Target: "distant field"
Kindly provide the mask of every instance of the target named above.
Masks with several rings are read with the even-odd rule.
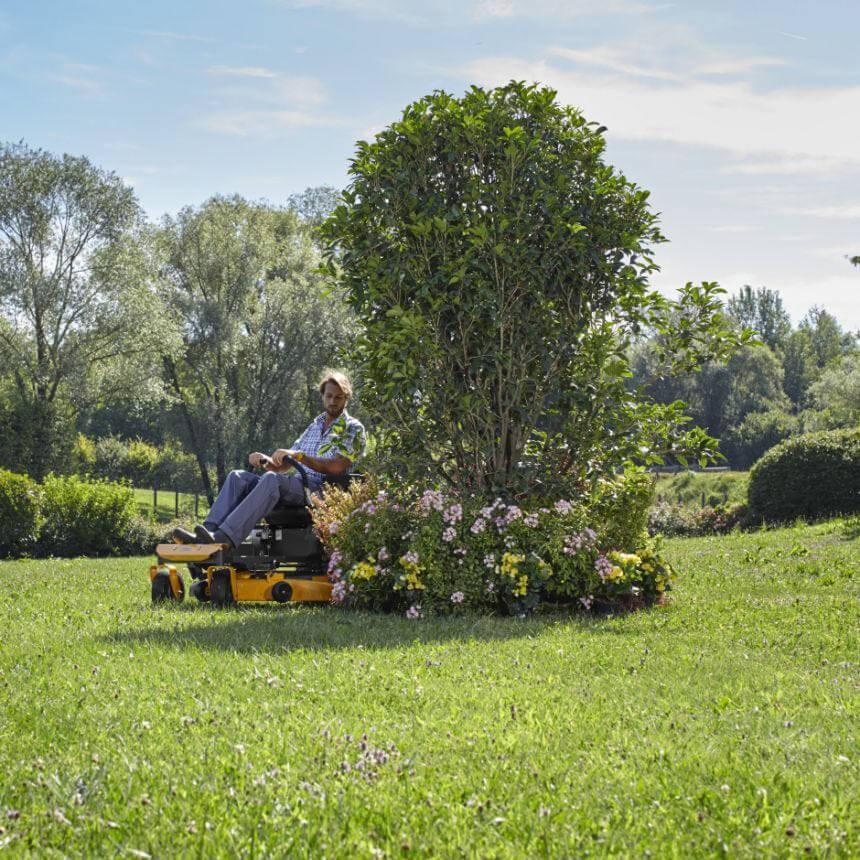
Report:
[[[470,616],[415,621],[327,607],[261,605],[220,612],[194,603],[151,609],[146,559],[0,561],[0,848],[13,856],[80,857],[518,858],[529,857],[857,857],[858,849],[860,525],[857,520],[666,542],[680,577],[670,605],[612,618],[550,612],[526,620]]]
[[[746,502],[746,498],[749,473],[737,471],[715,472],[698,472],[687,471],[671,474],[658,474],[656,489],[658,498],[674,504],[679,504],[689,507],[715,506],[719,504]]]
[[[141,515],[154,519],[159,522],[169,522],[176,518],[176,504],[175,493],[168,491],[159,491],[157,499],[158,505],[153,518],[153,491],[149,489],[134,489],[135,502]],[[179,493],[179,517],[193,519],[195,510],[195,498],[194,494]],[[209,508],[205,495],[199,495],[199,522],[203,519]]]

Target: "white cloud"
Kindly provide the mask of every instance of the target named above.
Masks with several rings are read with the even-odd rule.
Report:
[[[492,57],[471,62],[462,71],[466,77],[486,85],[501,85],[513,78],[543,82],[558,90],[561,101],[580,107],[588,118],[609,126],[609,135],[630,140],[658,140],[720,148],[738,157],[774,157],[795,159],[795,169],[807,158],[820,172],[822,160],[860,164],[860,86],[821,88],[784,87],[761,91],[742,81],[716,83],[692,79],[681,81],[652,83],[624,75],[562,69],[544,59],[530,60],[508,57]]]
[[[364,17],[396,20],[421,26],[445,24],[449,25],[470,21],[498,18],[563,19],[606,15],[651,13],[665,7],[640,0],[530,0],[448,0],[426,0],[422,4],[400,0],[282,0],[291,9],[327,8]]]
[[[832,205],[828,206],[798,207],[786,208],[782,211],[786,214],[797,215],[814,218],[827,219],[844,219],[855,220],[860,219],[860,205]]]
[[[210,67],[207,71],[210,75],[219,76],[247,78],[260,78],[269,79],[277,77],[277,73],[269,69],[261,67],[239,67],[219,65]]]
[[[100,98],[106,94],[106,88],[104,82],[105,76],[102,70],[95,66],[87,64],[64,62],[54,71],[47,76],[52,81],[76,90],[81,94],[89,97]]]
[[[244,137],[250,136],[273,137],[281,133],[301,128],[318,127],[329,127],[343,125],[344,121],[336,117],[319,115],[299,110],[225,110],[215,112],[204,118],[201,124],[210,131],[225,134]]]

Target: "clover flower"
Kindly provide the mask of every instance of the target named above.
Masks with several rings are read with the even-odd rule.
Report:
[[[422,617],[420,604],[414,604],[407,609],[405,614],[407,619],[413,620],[418,619]]]
[[[556,511],[562,514],[566,514],[570,513],[573,509],[573,505],[567,500],[561,499],[556,502],[554,506]]]
[[[453,593],[450,597],[451,602],[455,604],[461,604],[465,601],[465,596],[462,591],[458,591]]]

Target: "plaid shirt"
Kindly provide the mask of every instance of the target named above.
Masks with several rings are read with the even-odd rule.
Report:
[[[330,459],[340,454],[355,463],[363,453],[365,444],[365,429],[359,420],[349,415],[345,409],[338,418],[324,431],[323,429],[327,414],[323,413],[316,418],[296,441],[292,447],[309,455],[323,459]],[[316,487],[321,486],[325,478],[323,474],[306,467],[309,485]]]

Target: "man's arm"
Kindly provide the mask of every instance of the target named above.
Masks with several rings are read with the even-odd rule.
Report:
[[[327,458],[322,458],[309,455],[299,450],[291,449],[278,449],[272,455],[271,459],[277,468],[282,468],[284,456],[290,456],[307,467],[322,474],[335,475],[342,475],[348,472],[352,462],[350,459],[340,454]]]

